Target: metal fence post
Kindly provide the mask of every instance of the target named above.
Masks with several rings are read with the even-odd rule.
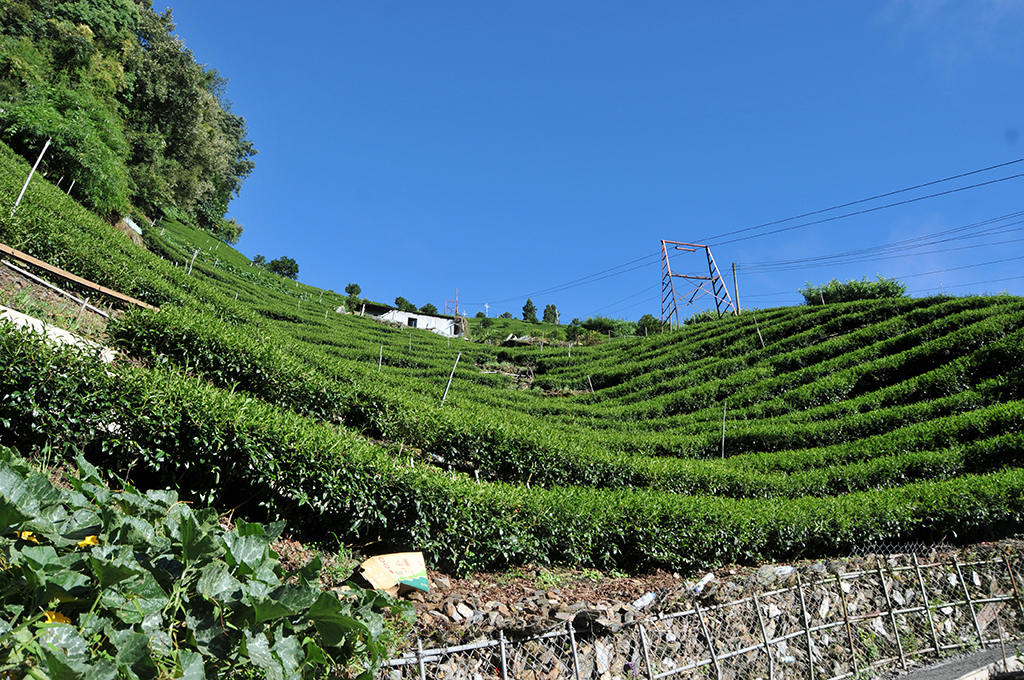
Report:
[[[876,564],[881,586],[886,602],[889,616],[896,642],[902,669],[907,670],[907,664],[903,649],[902,642],[895,615],[891,597],[885,583],[885,578],[880,559],[876,559]]]
[[[769,680],[774,680],[774,659],[772,655],[768,636],[761,609],[760,603],[756,593],[753,593],[753,600],[757,614],[766,653],[768,657],[769,669]]]
[[[573,624],[571,620],[565,622],[568,630],[572,655],[574,669],[574,673],[576,680],[581,680],[579,660]]]
[[[986,649],[986,645],[969,593],[958,561],[954,554],[953,562],[964,593],[967,605],[971,614],[972,621],[979,639],[982,649]]]
[[[419,670],[420,680],[426,680],[425,665],[423,655],[422,641],[417,638],[417,659]]]
[[[501,674],[501,680],[508,680],[507,661],[505,643],[505,638],[502,630],[499,630],[499,636],[500,658],[501,666],[500,670]]]
[[[715,645],[698,602],[695,599],[694,604],[703,631],[708,644],[709,651],[716,671],[716,677],[721,680],[722,676],[721,669],[719,665],[715,649]]]
[[[813,680],[815,676],[814,672],[813,643],[811,636],[809,615],[807,609],[803,591],[803,584],[799,572],[796,573],[797,585],[797,591],[801,607],[808,651],[808,677]]]
[[[638,626],[641,638],[641,643],[648,680],[654,680],[654,672],[650,658],[649,642],[644,625],[640,623]]]
[[[848,608],[844,594],[842,578],[839,574],[835,574],[839,592],[839,597],[842,607],[843,613],[851,654],[854,672],[854,676],[859,673],[859,667],[849,614]]]
[[[913,559],[915,568],[922,595],[923,604],[929,627],[933,643],[935,653],[937,657],[940,655],[940,648],[937,634],[931,614],[931,608],[928,601],[927,592],[916,553],[913,553]]]

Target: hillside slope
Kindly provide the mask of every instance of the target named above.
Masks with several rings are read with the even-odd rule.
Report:
[[[45,182],[34,183],[15,218],[0,218],[0,241],[161,307],[161,312],[130,311],[107,332],[127,358],[113,371],[0,331],[0,442],[26,455],[83,453],[92,463],[145,487],[174,485],[182,494],[255,519],[285,518],[294,534],[372,550],[418,549],[438,568],[460,572],[531,562],[643,571],[656,566],[685,571],[731,562],[843,553],[875,541],[980,540],[1017,534],[1024,518],[1024,472],[1021,468],[1024,299],[1006,296],[891,300],[763,310],[717,320],[646,338],[623,338],[593,347],[495,347],[396,328],[336,312],[343,298],[257,269],[225,243],[171,221],[145,232],[148,251],[141,250]],[[28,166],[0,146],[0,205],[11,204]],[[518,368],[533,375],[532,387],[506,374]],[[447,399],[441,397],[458,358]]]

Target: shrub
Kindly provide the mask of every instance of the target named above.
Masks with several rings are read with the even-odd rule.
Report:
[[[834,279],[827,283],[815,286],[808,282],[806,286],[798,291],[802,294],[807,305],[828,304],[861,300],[869,300],[906,297],[906,285],[894,278],[886,278],[879,275],[874,282],[868,280],[866,276],[861,280],[851,279],[844,283]]]

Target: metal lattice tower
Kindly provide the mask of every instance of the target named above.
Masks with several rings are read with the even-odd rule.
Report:
[[[709,294],[714,300],[719,317],[728,312],[736,313],[735,307],[709,247],[704,245],[661,240],[663,259],[662,266],[662,324],[673,324],[680,325],[679,314],[679,300],[685,300],[684,307],[693,304],[698,299]],[[707,258],[709,276],[678,273],[672,270],[669,252],[674,251],[696,252],[699,248],[705,250]],[[692,284],[692,288],[681,292],[676,292],[675,279],[683,279]]]

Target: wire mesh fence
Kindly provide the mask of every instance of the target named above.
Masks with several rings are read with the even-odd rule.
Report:
[[[776,588],[718,604],[707,604],[696,598],[679,604],[680,611],[659,614],[624,626],[618,633],[599,633],[570,621],[545,634],[515,638],[498,631],[496,638],[458,647],[416,649],[386,663],[379,676],[387,680],[616,680],[682,677],[715,680],[761,679],[766,680],[839,680],[849,677],[873,677],[886,671],[924,665],[954,650],[984,649],[1024,640],[1023,552],[1000,549],[953,550],[943,546],[921,547],[899,553],[886,552],[883,545],[877,552],[837,564],[833,570],[785,570]]]

